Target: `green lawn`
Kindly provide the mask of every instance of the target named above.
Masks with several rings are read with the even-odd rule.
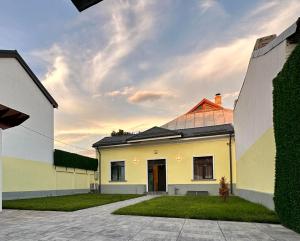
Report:
[[[279,223],[276,213],[268,209],[261,205],[252,203],[238,197],[231,197],[225,203],[219,197],[215,196],[196,197],[194,196],[163,196],[122,208],[114,212],[114,214],[127,215],[155,216],[162,217],[167,217],[188,218],[197,219],[220,220],[254,222]]]
[[[119,194],[80,194],[74,195],[52,197],[37,198],[29,199],[11,200],[7,201],[3,201],[3,209],[16,209],[31,210],[54,211],[73,211],[102,205],[134,198],[142,196],[138,195],[131,194],[127,195]]]

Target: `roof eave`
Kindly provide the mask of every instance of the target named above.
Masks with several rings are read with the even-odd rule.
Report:
[[[20,64],[42,92],[44,95],[54,108],[58,108],[58,104],[55,100],[50,94],[30,68],[21,56],[16,50],[0,50],[0,58],[15,58]]]

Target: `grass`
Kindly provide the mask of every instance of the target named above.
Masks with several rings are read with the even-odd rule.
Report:
[[[114,212],[114,214],[125,215],[153,216],[160,217],[168,217],[185,218],[198,219],[219,220],[236,221],[269,223],[279,223],[279,220],[275,212],[272,211],[259,204],[255,204],[235,196],[231,197],[225,203],[217,196],[198,197],[192,196],[163,196],[122,208]]]
[[[37,198],[27,199],[11,200],[3,201],[3,209],[15,209],[30,210],[53,211],[74,211],[102,205],[134,198],[142,196],[138,195],[131,194],[127,195],[119,194],[78,194],[76,195],[72,195],[52,197]]]

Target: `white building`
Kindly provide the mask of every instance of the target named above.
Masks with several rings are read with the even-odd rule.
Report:
[[[272,209],[274,208],[273,196],[274,192],[275,176],[275,155],[276,153],[273,129],[273,99],[272,95],[273,87],[272,81],[281,70],[284,64],[300,39],[300,19],[278,36],[273,35],[258,39],[251,57],[248,68],[242,88],[234,110],[234,122],[236,139],[237,177],[237,194],[251,201],[261,203]]]
[[[94,172],[82,170],[76,170],[72,168],[55,167],[53,163],[54,139],[54,109],[58,107],[56,102],[41,83],[22,58],[17,51],[7,50],[0,50],[0,104],[21,112],[31,116],[24,123],[19,126],[6,130],[2,132],[2,160],[3,200],[10,199],[67,194],[77,192],[85,192],[89,191],[90,183],[94,183]]]
[[[25,114],[8,107],[0,104],[0,211],[2,211],[2,158],[1,160],[2,154],[2,130],[6,130],[8,129],[19,125],[25,121],[29,118],[29,116]]]

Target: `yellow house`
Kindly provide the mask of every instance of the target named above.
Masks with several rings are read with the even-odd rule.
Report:
[[[218,93],[215,98],[215,103],[208,100],[204,99],[188,112],[161,127],[155,127],[140,133],[127,135],[106,137],[97,142],[93,146],[97,151],[100,163],[101,176],[100,180],[101,193],[136,193],[159,192],[166,192],[172,195],[183,195],[188,193],[218,195],[219,181],[221,177],[225,176],[230,184],[231,191],[234,192],[236,182],[234,134],[232,123],[232,111],[221,106],[221,97]]]

